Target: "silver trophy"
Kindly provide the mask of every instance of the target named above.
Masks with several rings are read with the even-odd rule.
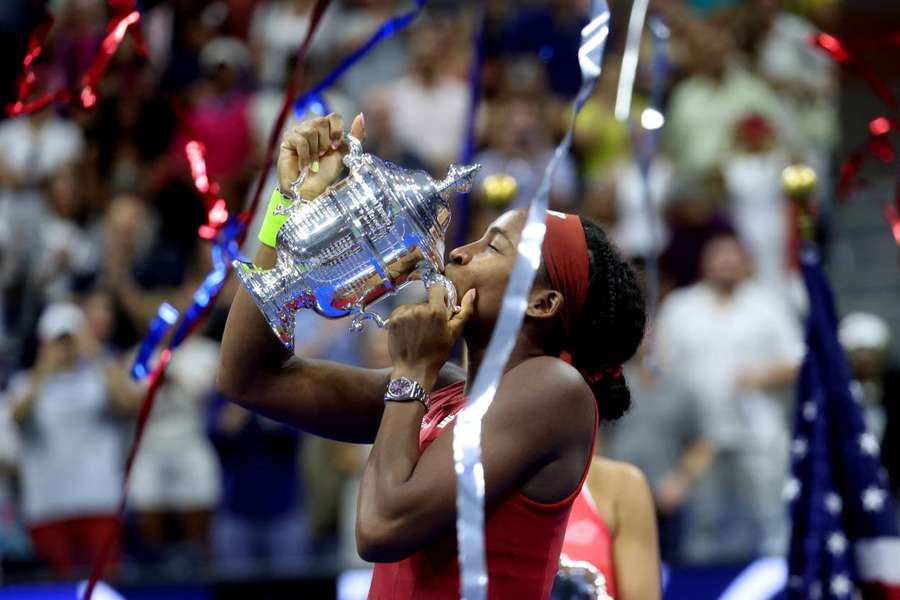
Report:
[[[596,566],[586,561],[580,561],[571,559],[565,554],[561,552],[559,565],[550,600],[614,600],[608,591],[605,577]]]
[[[457,294],[453,285],[442,274],[444,266],[444,237],[450,220],[449,195],[453,192],[468,191],[478,165],[461,167],[453,164],[444,180],[436,181],[423,171],[412,171],[363,152],[360,142],[351,135],[346,135],[350,151],[343,159],[350,173],[310,202],[296,202],[287,209],[288,217],[276,236],[276,266],[268,270],[240,261],[235,261],[237,275],[278,337],[288,349],[293,349],[295,312],[310,308],[328,319],[352,316],[351,329],[360,330],[367,319],[383,327],[386,321],[368,309],[374,302],[402,288],[413,279],[420,277],[428,288],[437,282],[446,288],[448,307],[456,309]]]

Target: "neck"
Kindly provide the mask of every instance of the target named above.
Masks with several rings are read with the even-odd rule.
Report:
[[[711,287],[717,299],[726,302],[731,300],[737,287],[737,284],[712,284]]]
[[[504,368],[503,375],[528,359],[547,355],[544,350],[523,328],[519,334]],[[487,351],[490,338],[467,340],[467,368],[466,391],[469,392],[480,369]]]

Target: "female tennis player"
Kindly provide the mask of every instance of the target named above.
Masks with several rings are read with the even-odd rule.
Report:
[[[299,359],[286,352],[244,290],[239,290],[231,308],[222,347],[219,383],[222,391],[241,405],[315,434],[341,440],[374,444],[363,473],[358,504],[357,539],[360,556],[376,564],[369,599],[459,599],[454,464],[452,453],[452,425],[482,360],[498,315],[526,215],[518,210],[502,215],[477,241],[451,251],[445,273],[459,291],[461,310],[454,315],[446,308],[443,288],[432,286],[427,303],[401,306],[392,313],[389,328],[390,369],[370,370],[324,361]],[[636,351],[644,332],[646,308],[633,271],[620,257],[599,227],[574,215],[549,214],[539,276],[527,301],[526,315],[492,405],[483,421],[482,457],[486,486],[486,548],[490,599],[545,600],[550,594],[570,509],[588,474],[599,419],[619,417],[630,403],[620,365]],[[303,122],[285,134],[278,159],[278,177],[283,190],[307,167],[310,172],[300,191],[302,198],[315,198],[341,171],[343,121],[338,114]],[[461,336],[469,352],[466,371],[447,362],[452,348]],[[254,260],[259,266],[273,266],[275,253],[263,246]],[[362,140],[365,123],[361,114],[352,123],[351,132]]]

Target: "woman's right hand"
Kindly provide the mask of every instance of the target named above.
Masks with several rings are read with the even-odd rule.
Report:
[[[305,169],[307,174],[299,190],[300,196],[305,199],[311,199],[321,194],[339,175],[343,168],[342,160],[348,149],[343,133],[343,117],[336,113],[332,113],[326,117],[319,117],[307,120],[295,126],[285,133],[281,144],[277,166],[279,188],[287,193],[293,183]],[[364,118],[361,112],[353,121],[350,133],[362,142],[365,136]]]

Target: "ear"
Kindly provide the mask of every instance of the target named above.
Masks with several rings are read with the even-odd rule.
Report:
[[[531,293],[526,311],[526,316],[537,319],[552,319],[556,317],[562,309],[564,299],[561,293],[555,290],[545,289],[535,289]]]

